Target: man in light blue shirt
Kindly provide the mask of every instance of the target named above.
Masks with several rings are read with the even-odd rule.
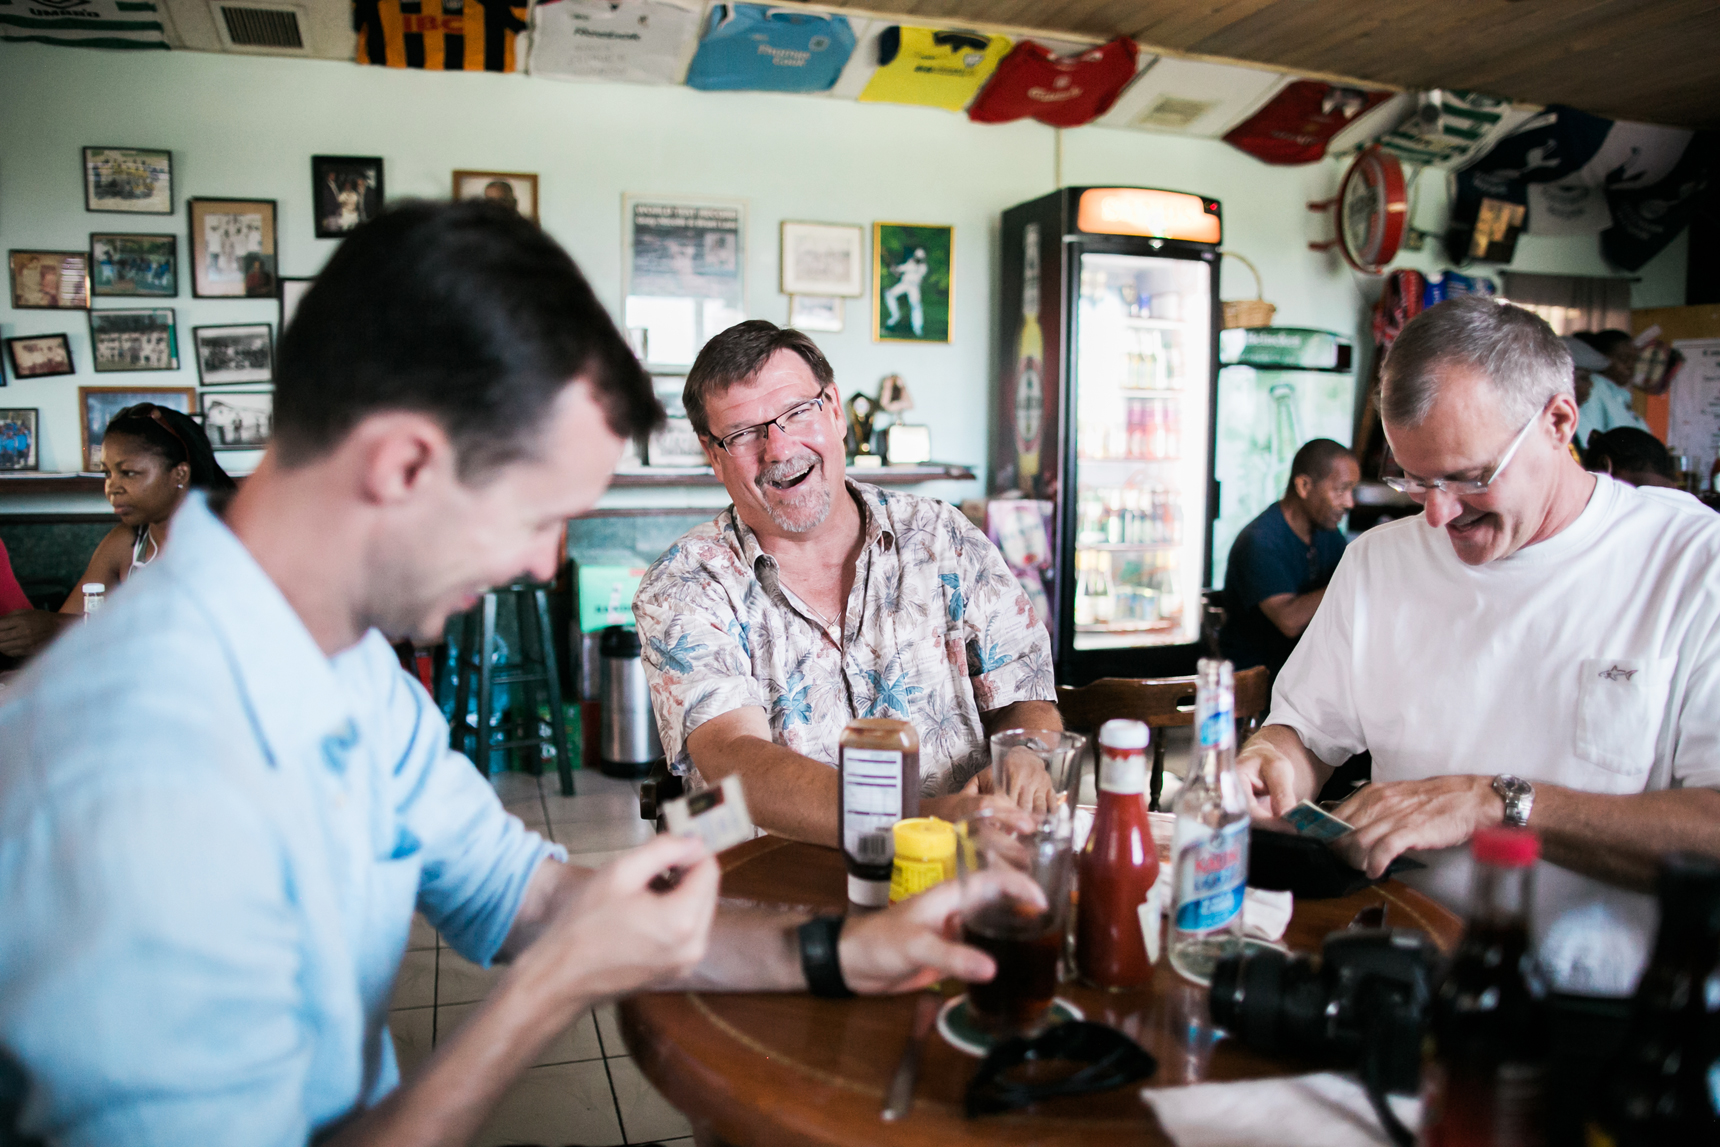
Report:
[[[763,912],[716,912],[717,866],[696,842],[663,836],[593,874],[508,816],[471,762],[447,748],[448,728],[428,695],[398,668],[381,633],[429,638],[488,585],[554,572],[561,524],[600,495],[626,438],[661,417],[647,381],[571,260],[531,223],[489,204],[400,206],[351,234],[307,294],[280,344],[275,442],[223,514],[189,499],[163,556],[37,660],[0,703],[0,1050],[23,1066],[29,1088],[19,1130],[62,1144],[144,1145],[464,1142],[543,1046],[593,1003],[647,986],[889,992],[948,975],[985,979],[991,960],[938,934],[956,895],[949,888],[848,926]],[[512,964],[477,1014],[401,1086],[384,1020],[414,906],[469,960]],[[652,878],[671,867],[684,873],[672,891],[653,891]]]
[[[1649,428],[1634,408],[1629,383],[1634,373],[1638,352],[1629,335],[1621,330],[1607,330],[1597,333],[1585,332],[1562,339],[1572,352],[1574,367],[1580,372],[1579,381],[1586,375],[1590,387],[1586,396],[1579,391],[1580,405],[1576,438],[1579,448],[1586,451],[1591,433],[1603,433],[1619,427],[1632,427],[1647,432]]]

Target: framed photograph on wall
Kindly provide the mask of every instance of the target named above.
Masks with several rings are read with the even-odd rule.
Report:
[[[379,157],[311,156],[313,201],[316,205],[315,234],[317,238],[340,238],[380,212],[383,201],[383,160]]]
[[[953,284],[953,226],[878,222],[874,224],[873,246],[874,268],[872,295],[874,341],[945,343],[951,342],[950,304]]]
[[[276,204],[274,200],[208,199],[192,198],[188,204],[193,297],[242,297],[267,298],[276,296]]]
[[[92,233],[90,237],[90,292],[92,296],[137,297],[175,297],[177,293],[177,237],[170,234],[138,234]]]
[[[59,334],[13,337],[4,340],[13,378],[37,378],[71,374],[75,373],[67,334]]]
[[[165,150],[94,147],[84,147],[83,152],[87,211],[153,214],[172,214],[174,210],[172,186],[172,152]]]
[[[124,408],[143,402],[150,402],[191,415],[196,411],[196,396],[193,388],[105,387],[80,387],[79,392],[84,468],[86,472],[96,471],[100,465],[101,445],[107,425],[114,415]]]
[[[272,381],[272,339],[269,323],[194,327],[193,336],[200,382],[204,387],[265,383]]]
[[[8,252],[12,306],[16,309],[83,309],[88,307],[88,255],[84,252],[15,250]]]
[[[266,446],[272,431],[272,391],[224,391],[212,394],[205,392],[201,396],[204,429],[213,448],[218,451],[227,450],[260,449]]]
[[[500,202],[515,209],[522,215],[535,223],[539,222],[538,201],[538,175],[534,173],[520,173],[456,170],[453,174],[453,199],[458,200],[488,199]]]
[[[844,330],[844,305],[842,297],[822,295],[792,295],[790,301],[789,326],[807,332],[819,332],[834,333]]]
[[[0,471],[33,471],[39,468],[37,428],[39,410],[31,408],[0,409]]]
[[[279,298],[280,314],[276,329],[278,333],[284,334],[304,295],[310,288],[315,278],[281,277],[279,281]]]
[[[746,318],[745,257],[746,205],[743,201],[628,195],[623,198],[623,269],[624,326],[630,331],[643,330],[649,368],[664,373],[685,372],[708,339]]]
[[[91,311],[89,316],[94,371],[103,372],[174,370],[179,366],[174,313],[172,308]]]
[[[792,295],[859,297],[862,293],[863,263],[863,231],[859,225],[837,225],[786,221],[781,224],[781,292]]]

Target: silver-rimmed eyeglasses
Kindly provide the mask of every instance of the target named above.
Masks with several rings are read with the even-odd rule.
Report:
[[[1425,480],[1406,475],[1396,463],[1388,444],[1383,458],[1381,480],[1392,489],[1411,495],[1424,494],[1438,490],[1457,497],[1476,496],[1485,493],[1504,471],[1531,430],[1539,420],[1542,412],[1537,412],[1516,435],[1499,461],[1484,479],[1460,479],[1450,478]]]
[[[740,429],[713,441],[729,455],[739,457],[751,457],[761,453],[768,439],[769,428],[773,425],[786,435],[803,435],[813,427],[816,414],[821,411],[826,400],[822,395],[800,403],[773,419]]]

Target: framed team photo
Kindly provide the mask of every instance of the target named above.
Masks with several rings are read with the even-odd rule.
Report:
[[[538,175],[533,173],[517,173],[456,170],[453,174],[453,198],[457,200],[490,199],[507,205],[535,223],[539,221],[538,202]]]
[[[21,379],[74,374],[74,369],[67,335],[62,333],[44,335],[13,337],[4,341],[13,377]]]
[[[86,472],[98,471],[101,461],[101,447],[107,425],[121,409],[143,402],[149,402],[190,415],[196,412],[196,396],[193,388],[131,387],[79,387],[84,468]]]
[[[277,296],[277,259],[276,204],[274,200],[205,199],[195,198],[188,201],[191,275],[193,297],[231,297],[269,298]]]
[[[194,327],[193,333],[200,383],[207,387],[272,382],[272,339],[269,323],[257,324]]]
[[[179,366],[174,311],[170,308],[90,311],[91,344],[95,372],[106,372],[174,370]]]
[[[313,201],[316,205],[315,234],[317,238],[340,238],[380,212],[383,201],[383,161],[380,157],[312,156],[311,160]]]
[[[8,253],[12,306],[16,309],[83,309],[88,307],[88,256],[86,252],[14,250]]]
[[[856,297],[863,293],[863,232],[861,226],[792,222],[781,223],[781,249],[780,288],[783,293],[793,295]]]
[[[177,271],[177,238],[170,234],[134,234],[92,233],[90,237],[90,294],[96,297],[174,297],[178,294]]]
[[[170,215],[174,211],[172,181],[172,152],[164,150],[94,147],[84,147],[83,153],[87,211]]]
[[[0,471],[33,471],[39,469],[37,427],[39,413],[37,409],[0,409]]]
[[[953,226],[880,222],[874,224],[873,244],[874,274],[872,293],[874,341],[945,343],[951,342],[950,304],[953,282]]]
[[[201,397],[204,429],[214,450],[226,450],[260,449],[266,446],[272,432],[272,391],[224,391],[211,394],[206,392]]]

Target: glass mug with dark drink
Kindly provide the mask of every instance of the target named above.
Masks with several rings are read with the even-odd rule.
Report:
[[[1067,809],[1038,819],[1036,829],[1022,832],[986,810],[958,824],[957,868],[962,890],[961,920],[963,941],[988,953],[996,963],[997,973],[990,982],[969,984],[969,1009],[976,1026],[998,1035],[1032,1035],[1043,1027],[1055,994],[1070,901],[1074,866],[1070,820]],[[995,869],[1010,869],[1032,880],[1043,896],[1043,904],[1034,904],[997,891],[997,883],[980,875]]]

